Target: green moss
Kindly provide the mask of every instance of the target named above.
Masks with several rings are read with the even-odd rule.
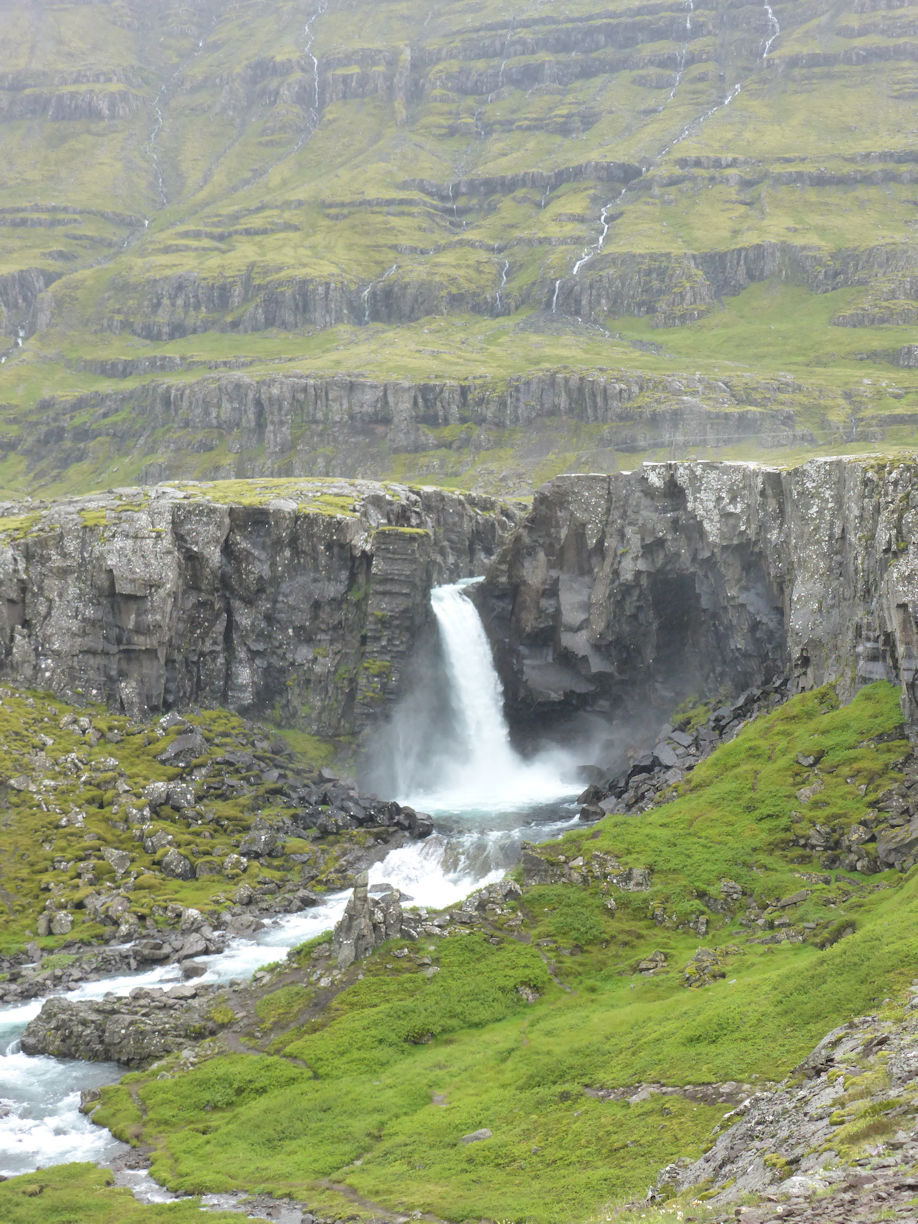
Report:
[[[89,1164],[66,1164],[11,1179],[0,1184],[0,1214],[7,1224],[70,1224],[74,1221],[91,1221],[95,1224],[161,1224],[166,1221],[176,1224],[199,1224],[202,1204],[195,1200],[151,1206],[138,1201],[129,1188],[115,1186],[111,1171]],[[239,1220],[235,1214],[219,1211],[211,1215],[214,1224],[233,1224]]]

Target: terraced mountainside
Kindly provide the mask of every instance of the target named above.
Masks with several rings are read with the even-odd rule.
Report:
[[[57,492],[169,477],[322,474],[407,478],[520,491],[563,468],[613,469],[644,455],[743,454],[889,446],[914,441],[918,249],[914,243],[918,5],[870,0],[655,0],[573,0],[561,7],[536,0],[456,0],[432,8],[415,0],[322,0],[45,3],[3,0],[4,57],[0,83],[0,322],[7,354],[0,370],[0,490]]]

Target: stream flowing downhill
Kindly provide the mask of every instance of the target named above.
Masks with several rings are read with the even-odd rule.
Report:
[[[467,581],[433,590],[432,605],[440,636],[445,675],[427,677],[445,699],[450,717],[423,736],[411,729],[416,752],[405,755],[397,799],[433,815],[435,830],[427,839],[393,849],[370,870],[370,884],[385,882],[399,889],[411,904],[439,907],[455,903],[477,887],[499,879],[517,860],[522,839],[555,836],[577,816],[570,802],[579,786],[565,756],[547,754],[526,761],[513,749],[503,711],[503,698],[488,641],[474,605],[465,592]],[[116,1080],[124,1071],[118,1065],[23,1055],[18,1036],[46,1000],[39,998],[0,1011],[0,1176],[12,1176],[46,1166],[76,1160],[110,1163],[128,1148],[79,1112],[80,1092]],[[230,939],[224,952],[198,959],[207,967],[199,981],[215,983],[250,977],[259,967],[282,958],[289,949],[333,927],[342,915],[348,892],[325,896],[321,904],[302,912],[270,919],[254,937]],[[149,971],[84,983],[68,995],[73,999],[99,998],[108,993],[124,996],[138,988],[175,986],[183,981],[179,965],[163,965]],[[161,1197],[149,1177],[119,1176],[146,1200]]]

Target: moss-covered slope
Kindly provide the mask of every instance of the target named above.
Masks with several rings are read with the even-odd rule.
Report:
[[[557,13],[532,0],[498,4],[454,0],[433,10],[412,0],[203,4],[12,5],[7,16],[0,130],[0,328],[9,340],[0,386],[6,459],[0,458],[0,487],[101,485],[113,466],[135,476],[307,472],[413,475],[505,488],[571,466],[614,466],[626,453],[837,444],[913,438],[915,279],[912,110],[915,6],[821,0],[746,4],[575,0]],[[518,434],[519,414],[482,421],[482,403],[506,396],[508,380],[538,374],[544,396],[557,369],[580,371],[603,383],[643,379],[626,398],[645,430],[589,429],[621,423],[613,398],[597,416],[585,399]],[[213,404],[244,395],[270,413],[278,398],[309,424],[304,437],[263,435],[246,419],[226,430]],[[442,384],[465,386],[453,415],[441,420],[387,409],[392,383]],[[338,437],[324,430],[303,377],[315,379],[327,411],[374,427]],[[790,411],[777,436],[753,414]],[[746,421],[704,423],[728,409]],[[472,439],[437,431],[468,423]]]
[[[53,953],[41,972],[69,966],[85,942],[118,943],[180,926],[185,908],[199,909],[212,917],[229,910],[284,911],[310,904],[310,890],[344,886],[359,861],[399,832],[372,803],[361,821],[339,810],[340,799],[357,797],[326,771],[333,745],[293,731],[287,740],[224,711],[206,711],[154,721],[132,720],[97,706],[75,706],[56,696],[0,689],[0,832],[4,850],[0,878],[0,949],[14,980],[2,988],[7,1000],[36,975],[31,969],[22,978],[19,966]]]

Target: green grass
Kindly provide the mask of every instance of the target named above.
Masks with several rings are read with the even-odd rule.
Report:
[[[519,905],[520,929],[497,922],[488,933],[458,933],[394,958],[386,946],[360,966],[361,974],[308,1022],[289,1025],[304,996],[293,989],[290,969],[263,1001],[260,1031],[272,1054],[215,1056],[188,1073],[131,1077],[138,1106],[123,1088],[106,1089],[101,1117],[118,1131],[155,1144],[154,1173],[169,1184],[191,1192],[261,1186],[320,1205],[340,1204],[327,1185],[340,1183],[394,1209],[421,1209],[446,1218],[503,1218],[536,1224],[597,1218],[609,1204],[642,1194],[658,1168],[677,1155],[698,1154],[723,1111],[682,1096],[653,1096],[639,1105],[588,1095],[585,1088],[612,1090],[648,1082],[674,1086],[726,1081],[765,1082],[783,1077],[829,1029],[905,989],[918,951],[918,882],[914,875],[834,878],[793,840],[813,820],[845,826],[875,804],[906,752],[895,689],[882,683],[862,690],[849,706],[840,708],[830,688],[806,694],[749,726],[693,772],[674,801],[638,817],[612,817],[543,848],[549,862],[577,863],[581,881],[527,888]],[[687,990],[682,973],[700,944],[717,952],[724,973],[706,986]],[[803,942],[761,942],[771,929],[743,923],[750,903],[768,917],[787,916]],[[653,871],[650,891],[625,894],[608,883],[616,862]],[[795,762],[799,752],[815,754],[824,788],[807,805],[796,794],[810,774]],[[744,888],[743,902],[721,915],[705,905],[727,878]],[[648,978],[635,970],[653,949],[665,953],[666,967]],[[843,917],[852,933],[825,946],[820,934]],[[847,1133],[855,1148],[872,1123],[854,1112]],[[689,925],[702,912],[712,925],[703,941]],[[461,1137],[485,1126],[493,1138],[467,1145]],[[809,895],[777,910],[773,903],[806,891]],[[420,953],[431,956],[438,973],[428,977]],[[813,871],[829,883],[806,883]],[[295,959],[310,972],[309,953]]]
[[[93,26],[84,7],[68,3],[8,30],[9,67],[36,114],[0,123],[4,173],[0,219],[0,273],[37,268],[57,277],[42,308],[42,329],[0,368],[0,429],[12,450],[0,463],[0,494],[75,491],[158,472],[195,477],[344,471],[514,489],[573,466],[605,469],[625,462],[612,439],[564,440],[538,422],[516,465],[512,432],[500,424],[463,456],[446,446],[408,452],[398,439],[364,431],[342,443],[317,422],[300,422],[289,449],[265,453],[258,439],[172,419],[152,425],[145,392],[155,373],[105,379],[94,365],[111,357],[171,356],[182,364],[168,379],[206,399],[219,394],[207,381],[226,371],[260,380],[304,374],[418,382],[522,377],[571,369],[599,378],[674,378],[631,406],[640,414],[657,402],[721,404],[719,388],[693,386],[694,372],[728,382],[726,405],[792,411],[814,437],[805,450],[838,449],[853,419],[861,435],[892,444],[915,442],[915,428],[876,420],[914,409],[915,377],[893,365],[896,347],[912,340],[912,324],[841,329],[831,321],[868,304],[879,318],[909,317],[913,191],[896,153],[913,139],[910,65],[898,56],[913,14],[782,13],[782,33],[763,67],[758,34],[715,6],[696,5],[689,61],[674,93],[682,15],[634,14],[625,2],[602,8],[577,0],[549,20],[532,0],[505,5],[496,28],[475,0],[421,15],[414,0],[378,6],[359,0],[314,23],[322,118],[312,131],[306,105],[316,90],[299,15],[283,0],[265,23],[244,6],[227,17],[215,38],[204,10],[151,31],[125,27],[109,14]],[[783,280],[702,306],[706,318],[677,329],[651,325],[698,312],[684,294],[700,278],[690,259],[778,241],[805,253],[810,289],[819,286],[820,263],[881,245],[898,245],[899,261],[866,256],[847,288],[823,296]],[[555,277],[569,282],[573,262],[599,238],[599,210],[615,204],[603,251],[580,274],[593,299],[574,307],[597,327],[532,317],[550,301]],[[54,106],[103,104],[127,88],[134,102],[122,116],[50,119]],[[389,292],[412,322],[359,326],[369,285],[373,320]],[[650,311],[647,319],[605,319],[607,284],[629,282],[623,307]],[[646,167],[623,196],[601,169],[612,161]],[[290,306],[283,332],[265,330],[260,306],[278,295]],[[64,453],[40,440],[46,425],[80,439]],[[636,459],[666,452],[666,437],[652,425]],[[692,125],[722,98],[727,80],[744,83],[733,104]],[[156,327],[190,332],[169,342],[140,339]],[[0,325],[10,337],[26,307],[2,311]],[[729,456],[768,457],[754,438]],[[623,33],[632,63],[608,54]],[[151,145],[152,99],[165,117]],[[330,326],[321,304],[328,297],[343,322]],[[503,318],[490,318],[503,277]],[[691,440],[678,441],[678,454],[700,453]]]
[[[35,937],[38,917],[47,903],[71,915],[74,927],[68,936],[48,936],[39,941],[46,950],[72,939],[95,941],[111,935],[114,927],[100,923],[87,904],[95,894],[100,901],[128,898],[130,915],[140,923],[165,921],[168,904],[220,910],[230,903],[237,884],[219,873],[187,881],[171,879],[157,869],[158,855],[147,851],[135,835],[137,821],[130,814],[145,809],[144,789],[150,782],[175,780],[181,773],[155,759],[178,733],[116,715],[97,705],[78,707],[46,693],[28,693],[5,687],[0,702],[0,770],[6,779],[23,779],[24,785],[5,786],[0,793],[0,831],[5,849],[0,876],[0,949],[13,952]],[[281,819],[288,811],[265,784],[244,767],[218,766],[237,787],[231,796],[202,794],[194,811],[180,812],[167,805],[147,817],[145,835],[163,831],[194,864],[235,852],[257,817]],[[219,709],[188,716],[204,732],[207,760],[221,757],[226,750],[252,749],[255,730],[234,714]],[[335,746],[314,736],[292,734],[295,757],[284,763],[308,777],[333,758]],[[300,866],[281,855],[249,863],[244,878],[249,885],[281,884],[299,879]],[[296,848],[309,856],[317,872],[316,887],[338,879],[338,858],[346,837],[317,846],[306,842]],[[127,851],[131,864],[122,881],[116,878],[101,849]],[[89,718],[99,741],[83,735],[72,719]],[[46,735],[45,762],[36,767],[35,747]],[[74,811],[82,822],[68,821]]]
[[[7,1224],[71,1224],[90,1220],[95,1224],[152,1224],[200,1224],[202,1208],[199,1201],[194,1200],[150,1206],[140,1203],[128,1188],[114,1186],[112,1174],[107,1170],[88,1164],[68,1164],[10,1179],[0,1185],[0,1214]],[[239,1215],[221,1211],[207,1213],[213,1224],[238,1224]]]

